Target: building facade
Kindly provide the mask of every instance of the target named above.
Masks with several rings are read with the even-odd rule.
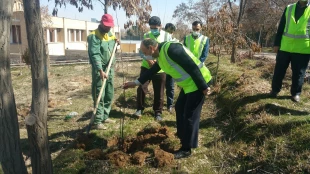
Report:
[[[44,28],[44,38],[47,45],[48,50],[47,50],[50,56],[63,56],[67,57],[80,55],[85,57],[87,54],[87,37],[89,33],[98,28],[99,22],[92,22],[73,19],[64,18],[60,17],[50,17],[50,23],[48,27]],[[24,16],[23,7],[22,3],[16,1],[14,4],[12,22],[11,32],[10,39],[10,54],[11,58],[19,59],[28,46],[26,27]],[[115,37],[120,38],[119,30],[118,26],[111,29],[111,31],[117,36]]]

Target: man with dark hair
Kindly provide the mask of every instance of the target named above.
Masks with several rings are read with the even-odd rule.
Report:
[[[208,37],[201,34],[202,28],[202,22],[200,21],[194,21],[192,24],[192,33],[184,38],[184,45],[197,57],[198,57],[201,62],[204,62],[206,59],[208,55],[209,47],[209,39]]]
[[[164,91],[166,80],[166,75],[163,71],[159,71],[159,72],[153,75],[151,79],[153,87],[154,93],[154,99],[153,104],[154,116],[155,120],[160,121],[162,120],[162,116],[161,118],[162,113],[164,97]],[[144,34],[144,38],[150,38],[155,40],[159,43],[166,41],[170,41],[171,39],[171,35],[165,31],[161,30],[162,27],[160,18],[156,16],[152,16],[149,20],[150,31]],[[137,89],[137,109],[135,113],[133,115],[140,117],[142,116],[142,113],[145,107],[145,98],[148,91],[148,86],[151,80],[147,80],[146,82],[140,85]],[[153,60],[150,56],[146,56],[142,53],[140,52],[141,57],[143,58],[140,74],[142,74],[146,71],[151,68],[156,61],[157,60]]]
[[[205,97],[208,92],[208,84],[212,78],[210,72],[204,64],[179,42],[166,42],[158,43],[151,39],[146,39],[142,41],[140,48],[144,55],[151,56],[158,61],[153,66],[153,67],[142,74],[140,76],[135,82],[127,82],[123,85],[125,89],[142,84],[155,74],[161,69],[166,73],[172,76],[172,77],[181,88],[181,90],[175,106],[177,127],[177,135],[181,141],[181,147],[174,155],[174,159],[184,158],[191,155],[191,148],[195,148],[198,147],[198,136],[200,116]]]
[[[172,23],[167,23],[165,26],[165,31],[171,34],[173,34],[175,32],[176,28]]]
[[[289,64],[291,63],[292,75],[292,83],[290,92],[291,94],[291,100],[295,102],[299,102],[303,84],[304,80],[305,73],[308,66],[310,55],[310,5],[308,4],[308,0],[299,0],[297,3],[291,4],[286,7],[282,16],[277,32],[274,45],[274,50],[277,54],[276,59],[276,63],[273,76],[272,83],[272,90],[270,93],[271,97],[276,97],[280,91],[282,87],[282,82]]]

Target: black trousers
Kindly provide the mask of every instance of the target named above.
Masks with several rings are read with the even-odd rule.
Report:
[[[176,112],[177,130],[177,136],[180,138],[182,147],[181,148],[185,149],[194,148],[198,147],[198,136],[200,117],[201,112],[205,97],[203,93],[203,92],[198,90],[190,93],[185,94],[183,90],[184,89],[182,89],[176,102],[175,108]]]
[[[310,55],[310,54],[305,54],[291,53],[283,51],[279,51],[277,54],[275,67],[274,74],[272,81],[272,90],[277,93],[281,90],[282,86],[282,82],[284,77],[286,73],[286,71],[290,63],[291,63],[292,75],[292,82],[291,89],[290,91],[292,96],[296,95],[300,95],[301,91],[302,91],[302,87],[304,80],[306,70],[308,66]]]
[[[166,80],[166,74],[164,73],[157,73],[151,78],[154,92],[154,94],[153,109],[156,115],[157,114],[162,114],[163,105],[164,99],[164,92]],[[146,95],[148,92],[148,86],[150,82],[151,81],[148,81],[138,87],[137,90],[137,110],[144,110],[145,106],[145,99]],[[141,67],[140,76],[146,71],[148,70],[147,68],[143,67]]]

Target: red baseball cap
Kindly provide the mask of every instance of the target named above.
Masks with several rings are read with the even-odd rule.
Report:
[[[103,25],[109,27],[114,27],[114,22],[113,17],[109,14],[105,14],[102,16],[101,23]]]

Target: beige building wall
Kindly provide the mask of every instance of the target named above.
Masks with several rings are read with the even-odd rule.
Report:
[[[66,51],[74,50],[87,51],[87,37],[90,33],[92,31],[98,28],[99,23],[97,23],[86,21],[78,20],[56,17],[51,17],[52,22],[50,27],[44,29],[44,35],[45,39],[48,49],[49,55],[56,55],[58,56],[65,55]],[[10,51],[11,55],[22,55],[24,51],[28,46],[27,42],[27,38],[26,27],[24,17],[24,12],[20,7],[15,1],[14,8],[16,9],[13,13],[12,28],[16,29],[18,27],[20,31],[14,33],[20,33],[20,36],[13,37],[12,35],[11,37]],[[117,36],[119,36],[118,32],[120,27],[115,27],[110,30]],[[16,41],[16,37],[19,38],[18,41]]]
[[[121,43],[120,48],[122,51],[122,52],[133,53],[138,53],[138,49],[137,44],[133,43],[129,44],[131,43]]]

